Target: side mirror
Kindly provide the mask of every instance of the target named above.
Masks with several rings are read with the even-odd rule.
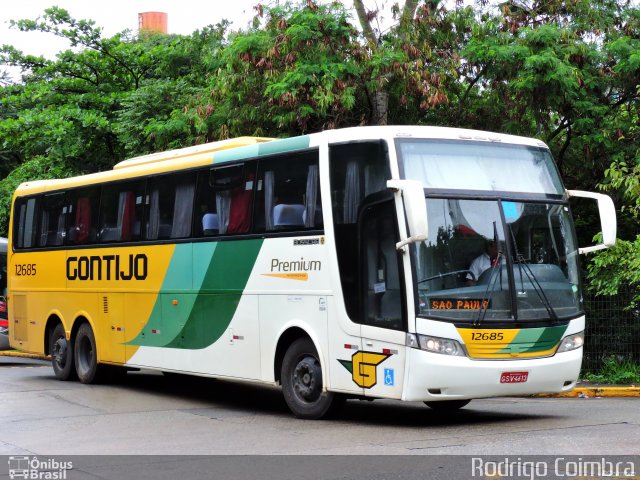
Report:
[[[387,188],[401,193],[403,201],[409,233],[409,237],[402,240],[396,244],[396,250],[402,250],[406,245],[426,240],[428,236],[428,230],[426,202],[422,183],[416,180],[387,180]]]
[[[585,254],[611,247],[615,244],[617,227],[615,207],[611,198],[603,194],[591,192],[575,190],[567,190],[568,197],[575,197],[595,199],[597,201],[602,232],[603,243],[596,245],[579,249],[579,254]]]

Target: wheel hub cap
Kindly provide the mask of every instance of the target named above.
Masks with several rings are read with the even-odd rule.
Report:
[[[58,365],[62,368],[66,365],[68,344],[67,340],[64,338],[59,338],[54,344],[53,352],[52,353],[55,360]]]
[[[313,401],[317,399],[321,393],[322,377],[320,368],[315,359],[308,357],[301,360],[296,367],[293,378],[293,385],[298,396],[306,401]]]

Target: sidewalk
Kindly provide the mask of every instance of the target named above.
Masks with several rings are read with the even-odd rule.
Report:
[[[571,398],[583,398],[606,397],[640,397],[640,386],[598,385],[579,385],[572,391],[554,394],[539,394],[534,396],[554,398],[560,397]]]
[[[23,358],[35,359],[46,360],[50,360],[51,357],[37,354],[32,354],[18,351],[14,350],[0,350],[0,356],[14,357]]]

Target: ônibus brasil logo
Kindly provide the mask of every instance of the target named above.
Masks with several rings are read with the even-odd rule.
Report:
[[[38,457],[20,456],[9,456],[8,460],[9,474],[10,479],[56,480],[63,480],[67,479],[67,471],[73,468],[72,462],[68,461],[60,461],[49,458],[41,461]]]

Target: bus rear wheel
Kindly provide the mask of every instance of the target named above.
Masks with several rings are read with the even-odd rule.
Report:
[[[321,365],[315,348],[312,341],[307,338],[300,338],[293,342],[285,353],[281,370],[281,381],[284,398],[288,406],[296,417],[306,419],[319,419],[335,410],[338,406],[342,398],[335,393],[323,391],[323,381]]]
[[[427,406],[434,410],[442,412],[451,412],[460,409],[469,404],[471,400],[467,399],[468,400],[449,400],[429,402],[427,401],[424,402]]]
[[[76,371],[80,382],[86,384],[96,383],[100,382],[102,370],[97,361],[97,352],[95,338],[92,328],[88,323],[83,323],[79,328],[75,337],[74,346],[74,352]]]
[[[64,381],[75,379],[76,372],[74,362],[74,345],[71,340],[67,340],[64,328],[62,324],[58,323],[54,329],[49,339],[49,351],[51,355],[52,366],[57,379]]]

